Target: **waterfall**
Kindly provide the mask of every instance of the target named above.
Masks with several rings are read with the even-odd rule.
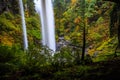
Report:
[[[54,16],[52,2],[52,0],[34,0],[35,4],[35,8],[38,13],[39,13],[41,21],[41,27],[42,25],[41,29],[42,31],[41,30],[42,34],[42,43],[44,46],[48,46],[51,50],[55,51],[56,50],[55,35],[55,29]]]
[[[27,50],[28,48],[28,42],[27,37],[26,26],[24,13],[23,3],[22,0],[19,0],[20,11],[21,15],[22,23],[23,37],[24,45],[24,50]]]

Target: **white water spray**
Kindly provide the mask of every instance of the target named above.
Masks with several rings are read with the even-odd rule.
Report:
[[[21,15],[22,23],[23,37],[24,45],[24,50],[27,50],[28,48],[28,42],[27,37],[26,26],[24,13],[23,3],[22,0],[19,0],[20,11]]]
[[[34,0],[35,4],[36,10],[39,14],[40,16],[42,28],[41,27],[42,31],[42,41],[43,45],[48,46],[51,50],[55,51],[56,50],[55,35],[55,29],[54,16],[53,11],[52,0]]]

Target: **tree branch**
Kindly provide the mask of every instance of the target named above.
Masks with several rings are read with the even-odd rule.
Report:
[[[118,3],[120,2],[120,0],[102,0],[104,1],[108,1]]]

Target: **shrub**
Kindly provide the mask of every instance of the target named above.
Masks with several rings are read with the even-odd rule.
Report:
[[[26,21],[28,29],[36,29],[40,28],[40,20],[38,20],[38,19],[34,17],[29,17],[31,18],[26,18]]]
[[[9,31],[16,30],[16,28],[14,24],[12,24],[12,22],[4,18],[1,18],[0,21],[0,30],[3,31]]]
[[[10,50],[12,49],[7,46],[0,46],[0,62],[2,63],[9,62],[15,58],[14,53]]]
[[[60,67],[64,66],[64,67],[68,65],[71,65],[74,61],[75,57],[73,55],[72,57],[71,51],[68,47],[65,47],[61,48],[62,49],[58,52],[54,54],[56,55],[53,56],[53,63],[51,64],[58,66],[62,66]]]
[[[9,12],[4,12],[4,13],[0,15],[1,18],[5,18],[10,20],[14,19],[14,16]]]

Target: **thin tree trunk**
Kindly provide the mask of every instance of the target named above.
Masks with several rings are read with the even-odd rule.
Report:
[[[81,0],[81,11],[82,11],[81,15],[83,22],[83,42],[82,53],[81,60],[83,61],[85,56],[85,52],[86,40],[86,32],[85,19],[85,0]]]
[[[84,60],[85,52],[86,40],[86,29],[84,24],[83,31],[83,42],[82,55],[81,60],[83,61]]]

